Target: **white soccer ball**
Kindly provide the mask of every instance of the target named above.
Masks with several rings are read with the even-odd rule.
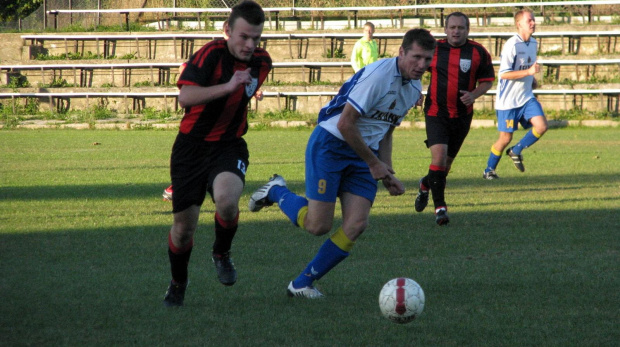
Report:
[[[403,324],[411,322],[421,314],[424,308],[425,300],[425,296],[423,290],[417,282],[409,278],[400,277],[390,280],[384,285],[379,295],[379,304],[382,314],[388,319],[396,323]]]

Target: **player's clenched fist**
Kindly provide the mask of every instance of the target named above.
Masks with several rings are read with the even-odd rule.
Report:
[[[252,82],[252,78],[250,72],[251,72],[251,68],[249,68],[245,70],[240,70],[236,71],[230,81],[228,82],[231,87],[231,90],[235,90],[241,85],[249,84]]]

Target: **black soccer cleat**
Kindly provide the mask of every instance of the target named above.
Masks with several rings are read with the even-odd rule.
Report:
[[[447,213],[447,209],[445,207],[441,207],[435,210],[436,217],[436,223],[441,226],[446,225],[449,223],[449,218]]]
[[[237,273],[233,262],[230,256],[230,251],[222,254],[213,254],[212,259],[215,265],[218,279],[223,285],[230,286],[234,285],[237,279]]]
[[[520,155],[515,154],[512,150],[513,147],[506,149],[506,155],[510,157],[512,160],[514,165],[520,172],[524,172],[525,168],[523,163],[523,159],[522,155],[518,154]]]
[[[185,293],[188,283],[182,284],[175,283],[171,281],[164,298],[163,304],[167,307],[178,307],[183,306],[184,299]]]
[[[483,174],[483,178],[488,180],[492,180],[499,179],[499,177],[494,170],[489,170],[491,171],[485,171]]]
[[[422,179],[420,179],[419,184],[419,188],[418,193],[415,200],[415,204],[414,204],[416,212],[422,212],[426,207],[428,203],[429,195],[429,190],[425,191],[421,189],[422,181]]]

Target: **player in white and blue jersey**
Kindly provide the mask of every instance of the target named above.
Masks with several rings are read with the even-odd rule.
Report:
[[[531,36],[535,31],[535,20],[533,12],[527,8],[516,12],[515,21],[518,33],[507,41],[501,52],[497,95],[496,100],[496,113],[498,122],[499,138],[492,146],[483,178],[488,179],[495,179],[499,178],[495,171],[504,150],[512,140],[513,132],[518,129],[518,123],[525,129],[531,128],[521,140],[514,146],[506,150],[506,154],[511,158],[516,168],[521,172],[525,171],[521,152],[538,141],[547,130],[547,121],[541,106],[532,91],[538,86],[534,75],[540,71],[540,66],[537,62],[537,41]]]
[[[391,195],[403,195],[406,187],[396,178],[392,165],[392,133],[411,109],[421,100],[422,88],[419,80],[430,64],[433,57],[436,41],[426,29],[412,29],[405,34],[398,57],[380,60],[363,68],[345,82],[335,98],[321,109],[319,114],[318,123],[309,140],[306,151],[306,197],[299,196],[289,190],[283,177],[275,174],[269,182],[252,194],[248,207],[253,213],[276,202],[293,224],[317,236],[326,234],[332,230],[337,197],[341,200],[342,224],[331,237],[325,241],[314,258],[294,281],[290,282],[287,289],[288,295],[310,298],[320,298],[324,295],[312,285],[348,256],[356,240],[367,227],[370,210],[376,195],[378,180],[382,180],[383,184]]]

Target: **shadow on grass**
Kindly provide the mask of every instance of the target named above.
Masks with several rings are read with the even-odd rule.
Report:
[[[488,190],[498,193],[533,193],[558,192],[582,189],[613,189],[617,187],[620,177],[614,173],[607,174],[591,174],[540,176],[534,175],[508,176],[492,181],[485,180],[478,175],[466,178],[448,176],[448,191],[463,188]],[[169,184],[165,181],[160,184],[129,184],[120,185],[116,184],[104,185],[63,185],[20,187],[0,187],[0,200],[19,200],[23,201],[86,198],[93,199],[116,198],[120,199],[158,197]],[[288,180],[288,185],[291,190],[299,194],[303,194],[305,187],[303,182],[295,180]],[[249,194],[264,184],[268,179],[258,181],[246,181],[245,194]],[[418,180],[402,180],[410,193],[417,189]]]
[[[513,211],[469,213],[452,213],[453,223],[447,227],[435,226],[429,213],[382,213],[372,216],[369,229],[360,238],[350,257],[321,281],[320,285],[328,300],[316,302],[286,298],[285,288],[312,257],[325,238],[311,236],[292,226],[282,215],[263,222],[244,217],[233,246],[233,254],[239,273],[239,281],[234,287],[223,287],[217,281],[209,256],[213,236],[211,220],[206,218],[198,232],[189,270],[191,282],[184,309],[167,311],[160,305],[169,277],[166,240],[168,225],[86,228],[52,232],[8,233],[0,235],[3,303],[0,309],[1,333],[9,344],[37,344],[104,345],[115,344],[158,345],[168,341],[181,341],[186,345],[210,345],[214,340],[227,342],[216,345],[246,345],[248,340],[271,345],[295,345],[313,341],[331,345],[374,345],[417,342],[433,345],[469,345],[484,340],[494,345],[538,344],[542,342],[589,339],[595,345],[610,340],[610,318],[616,316],[619,279],[612,274],[617,265],[620,226],[614,209],[555,211],[551,220],[548,211],[532,210],[524,211],[525,218],[515,220]],[[379,289],[389,278],[406,275],[418,280],[426,291],[427,307],[423,316],[413,324],[398,328],[379,316],[376,302]],[[324,322],[324,316],[338,320],[338,329]],[[551,339],[549,334],[563,337],[558,340]],[[505,331],[520,332],[506,336]]]

